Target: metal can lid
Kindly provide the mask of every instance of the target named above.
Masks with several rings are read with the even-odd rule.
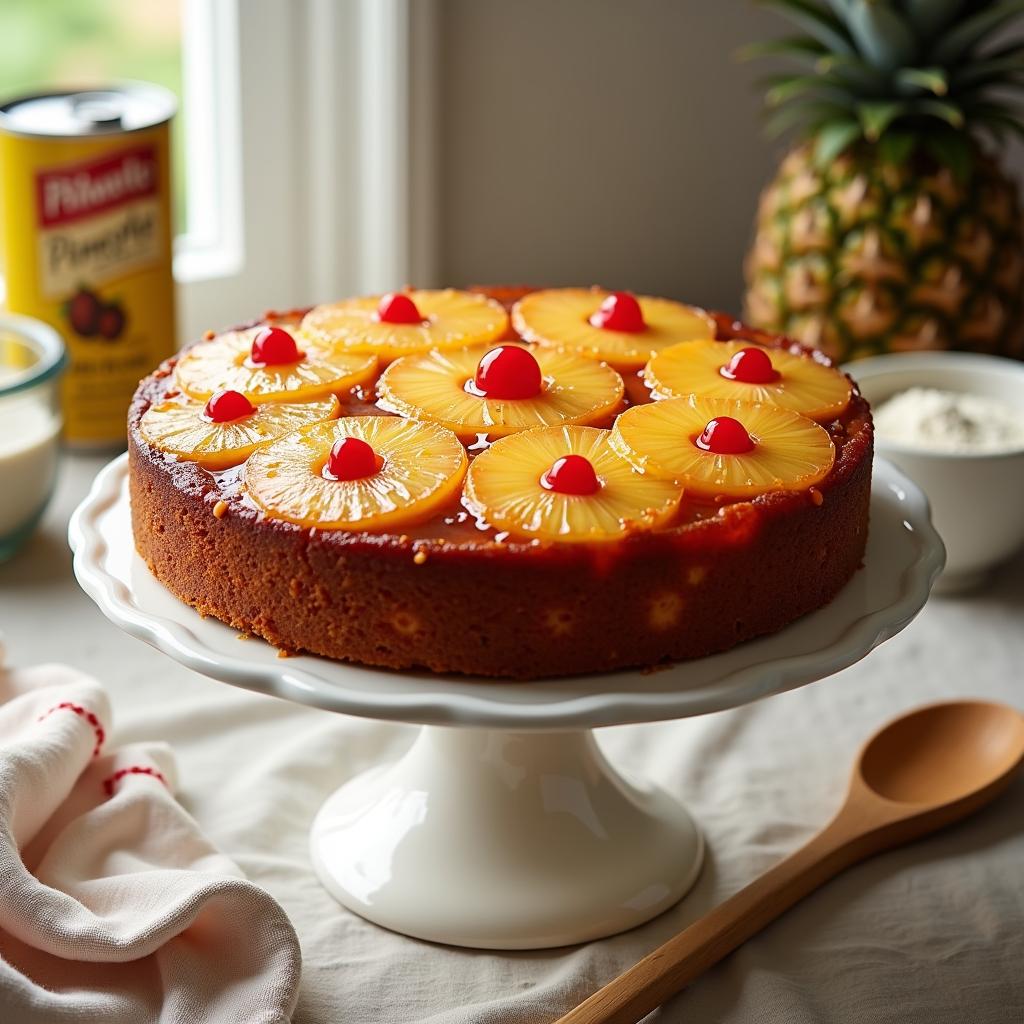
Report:
[[[113,86],[89,90],[51,92],[18,98],[0,106],[0,129],[18,135],[71,138],[123,133],[141,130],[166,122],[176,113],[177,101],[173,94],[163,87],[143,82],[125,82]]]

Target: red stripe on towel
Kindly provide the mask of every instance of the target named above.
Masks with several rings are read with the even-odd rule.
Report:
[[[144,765],[134,765],[120,769],[103,781],[103,786],[107,796],[112,796],[117,782],[129,775],[147,775],[157,779],[166,786],[168,785],[165,776],[155,768]]]
[[[105,738],[105,732],[97,716],[86,708],[71,702],[62,702],[52,707],[36,720],[40,722],[58,710],[69,710],[85,720],[93,729],[96,740],[92,756],[98,756]]]

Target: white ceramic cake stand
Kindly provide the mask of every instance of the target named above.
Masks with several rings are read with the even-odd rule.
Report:
[[[703,856],[703,838],[685,808],[647,780],[629,778],[609,764],[591,732],[596,727],[699,715],[732,707],[820,679],[852,664],[904,627],[922,607],[945,556],[921,492],[888,463],[876,462],[866,565],[831,604],[777,633],[722,654],[650,673],[633,671],[528,683],[515,683],[375,670],[307,656],[282,658],[262,640],[238,644],[237,631],[194,612],[157,584],[132,548],[124,456],[105,468],[71,521],[70,536],[79,583],[113,622],[194,670],[232,684],[336,712],[424,725],[410,751],[395,764],[379,766],[348,783],[328,799],[312,826],[312,859],[322,883],[342,904],[373,922],[409,935],[456,945],[501,949],[543,948],[594,939],[636,926],[675,904],[696,880]]]

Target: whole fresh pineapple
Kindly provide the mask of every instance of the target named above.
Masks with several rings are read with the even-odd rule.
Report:
[[[985,137],[1002,142],[1009,131],[1024,134],[1020,110],[1007,98],[1024,86],[1024,41],[995,46],[993,36],[1024,10],[1024,4],[1007,0],[768,0],[768,4],[790,18],[804,34],[748,48],[748,54],[779,55],[802,62],[803,72],[774,77],[766,97],[776,132],[800,124],[806,136],[784,159],[777,176],[761,196],[755,239],[746,261],[746,318],[758,327],[789,334],[839,360],[892,351],[958,348],[1024,357],[1024,228],[1016,189],[984,146]]]

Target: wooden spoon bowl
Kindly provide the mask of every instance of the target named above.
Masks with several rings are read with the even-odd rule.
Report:
[[[1024,743],[1024,716],[1002,705],[978,701],[961,701],[926,706],[892,722],[868,741],[861,752],[856,767],[863,783],[878,796],[893,802],[914,804],[947,803],[986,791],[989,784],[1009,782],[1013,768],[1019,764]]]

